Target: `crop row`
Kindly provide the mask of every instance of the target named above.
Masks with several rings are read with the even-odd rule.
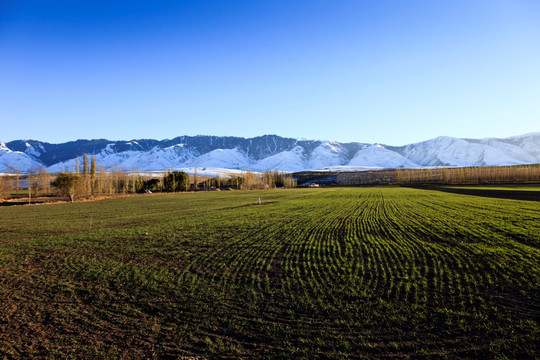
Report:
[[[539,337],[540,230],[539,203],[493,199],[415,189],[383,187],[375,188],[312,189],[259,192],[206,193],[119,199],[100,202],[2,209],[0,220],[0,336],[0,353],[9,357],[67,356],[74,349],[96,356],[129,357],[129,349],[137,349],[136,357],[200,356],[217,357],[292,356],[329,358],[402,356],[463,357],[536,357]]]

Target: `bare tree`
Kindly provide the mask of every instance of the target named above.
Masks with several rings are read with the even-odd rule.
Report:
[[[18,169],[14,167],[10,166],[9,168],[8,166],[8,172],[15,175],[15,183],[14,190],[18,193],[20,189],[20,181],[21,171]]]
[[[3,201],[4,199],[5,193],[7,192],[8,186],[8,179],[7,175],[0,175],[0,201]]]

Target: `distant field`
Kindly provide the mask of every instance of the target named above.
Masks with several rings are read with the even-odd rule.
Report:
[[[445,187],[453,188],[474,189],[497,190],[501,190],[508,191],[506,190],[517,191],[540,191],[540,184],[511,184],[507,185],[445,185]]]
[[[393,187],[362,188],[303,189],[264,191],[212,192],[123,198],[81,203],[8,207],[0,207],[0,358],[180,358],[194,355],[203,358],[419,358],[540,358],[540,202],[465,195],[430,190]],[[255,206],[258,196],[264,204]]]
[[[536,184],[529,184],[525,185],[428,185],[423,188],[459,194],[506,199],[533,201],[540,202],[540,185]]]

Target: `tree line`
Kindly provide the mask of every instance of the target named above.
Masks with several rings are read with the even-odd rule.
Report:
[[[536,183],[540,182],[540,164],[532,165],[504,166],[476,167],[439,168],[429,169],[402,169],[396,170],[395,179],[395,183],[404,185],[411,184],[443,184],[452,185],[469,184],[473,185],[478,184],[507,184],[530,183]]]
[[[475,167],[438,168],[410,169],[390,169],[374,171],[348,172],[337,173],[337,185],[347,186],[364,185],[388,185],[392,184],[405,185],[430,184],[452,185],[499,184],[540,183],[540,164],[535,164],[531,165],[505,166]]]
[[[242,171],[239,176],[231,177],[226,177],[218,176],[207,179],[200,184],[205,189],[221,189],[225,188],[241,190],[267,189],[276,188],[295,188],[297,185],[296,180],[293,179],[291,174],[276,171],[267,171],[261,173],[257,173],[250,171]]]
[[[0,200],[8,194],[13,193],[32,198],[40,196],[63,196],[73,201],[77,198],[87,198],[100,195],[125,194],[159,192],[177,192],[222,189],[236,189],[240,190],[253,189],[268,189],[282,187],[291,188],[297,186],[291,175],[277,171],[265,171],[261,173],[256,173],[249,171],[243,171],[236,176],[230,177],[221,176],[200,178],[195,167],[195,173],[191,176],[184,171],[167,170],[160,174],[140,173],[136,171],[124,171],[116,166],[109,170],[104,166],[98,167],[96,156],[89,158],[88,154],[83,154],[81,163],[77,157],[74,169],[56,174],[49,174],[46,169],[42,168],[25,175],[14,171],[10,176],[0,176]]]
[[[0,201],[10,197],[27,197],[31,199],[38,196],[48,195],[52,193],[51,183],[53,176],[47,172],[45,168],[31,170],[28,174],[23,174],[15,169],[10,169],[8,174],[0,175]]]

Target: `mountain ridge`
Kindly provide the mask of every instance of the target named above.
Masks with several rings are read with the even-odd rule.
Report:
[[[316,170],[335,167],[405,168],[441,166],[480,166],[513,165],[540,163],[540,131],[506,138],[491,138],[471,139],[442,136],[420,142],[399,146],[353,142],[344,143],[335,141],[286,138],[276,135],[264,135],[251,138],[228,136],[186,135],[164,140],[146,139],[119,140],[95,139],[82,139],[56,144],[34,140],[15,140],[0,144],[0,172],[18,171],[27,172],[44,166],[49,172],[69,171],[74,168],[76,159],[84,153],[97,158],[98,166],[146,171],[188,167],[209,167],[259,171],[268,169],[287,171]]]

